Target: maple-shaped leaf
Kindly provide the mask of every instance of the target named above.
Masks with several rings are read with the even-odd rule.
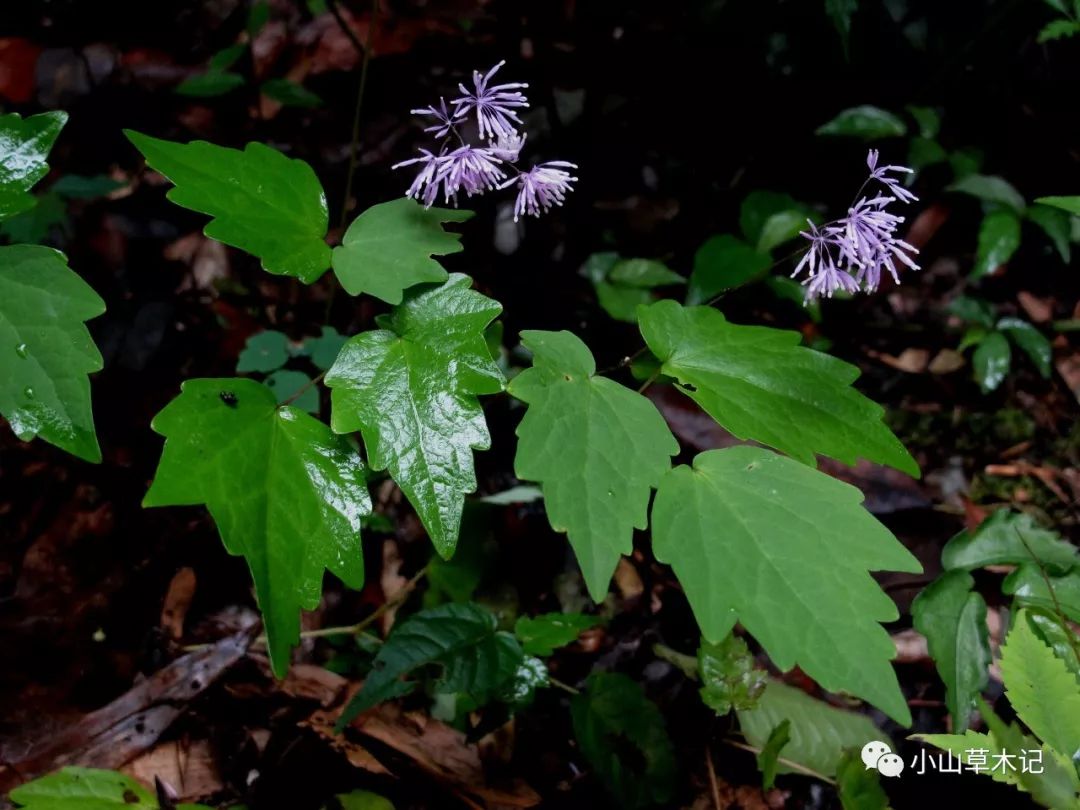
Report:
[[[826,689],[848,691],[869,701],[905,725],[911,717],[889,661],[896,652],[890,637],[878,623],[897,619],[897,607],[871,577],[870,570],[921,572],[920,563],[860,504],[864,496],[857,489],[798,462],[762,448],[739,446],[699,453],[691,466],[677,466],[661,481],[652,510],[653,549],[658,560],[672,565],[707,641],[721,641],[738,621],[755,637],[781,671],[797,665]]]
[[[81,458],[95,462],[102,460],[94,429],[88,374],[102,369],[102,358],[84,322],[105,312],[105,304],[97,294],[67,266],[64,255],[51,248],[27,245],[0,247],[0,411],[18,437],[27,442],[35,435]]]
[[[649,494],[670,468],[670,457],[679,453],[679,446],[653,403],[637,392],[596,374],[594,358],[584,343],[570,332],[524,331],[521,336],[523,345],[533,353],[533,366],[512,379],[508,392],[530,406],[516,431],[519,439],[514,470],[519,479],[540,482],[550,525],[555,531],[566,533],[578,559],[589,593],[595,601],[602,601],[620,556],[631,553],[633,530],[646,528]]]
[[[432,256],[452,254],[462,250],[459,234],[445,231],[441,224],[447,222],[464,222],[474,215],[470,211],[424,207],[412,199],[402,198],[369,207],[355,219],[346,231],[341,245],[333,250],[332,262],[335,273],[346,291],[353,295],[370,294],[392,304],[401,303],[405,289],[421,283],[446,281],[447,271]]]
[[[56,139],[67,120],[67,114],[61,111],[54,111],[23,118],[15,113],[0,115],[0,221],[32,208],[36,203],[36,198],[27,192],[48,173],[47,157]]]
[[[917,476],[920,470],[912,457],[882,421],[883,409],[851,386],[860,373],[856,367],[823,353],[799,345],[801,337],[797,332],[731,324],[720,312],[708,307],[685,307],[669,299],[639,309],[639,327],[651,351],[662,361],[661,373],[677,379],[680,389],[734,436],[766,444],[808,464],[814,464],[816,453],[853,465],[861,457]]]
[[[489,448],[490,437],[478,396],[502,391],[503,378],[483,339],[486,326],[502,311],[498,303],[470,289],[471,278],[455,273],[442,285],[416,289],[380,323],[384,328],[358,334],[346,342],[324,381],[332,391],[332,428],[340,434],[360,430],[372,469],[388,469],[417,512],[439,554],[448,560],[456,546],[465,494],[476,490],[473,450]]]
[[[315,173],[307,163],[287,156],[263,144],[251,142],[242,150],[218,146],[204,141],[194,141],[186,144],[170,142],[125,129],[125,134],[145,157],[147,164],[176,185],[166,196],[175,204],[214,217],[204,230],[204,235],[257,256],[268,273],[297,277],[308,284],[316,280],[329,268],[331,251],[325,240],[328,224],[326,197]]]
[[[247,558],[266,630],[271,663],[276,674],[282,676],[288,668],[290,647],[299,640],[301,608],[312,610],[319,604],[324,567],[350,587],[358,588],[364,579],[360,539],[361,518],[371,513],[362,461],[344,438],[334,435],[327,426],[298,408],[278,405],[273,391],[259,382],[240,378],[187,380],[178,396],[153,419],[152,428],[167,438],[155,478],[144,500],[144,507],[206,504],[229,553]]]

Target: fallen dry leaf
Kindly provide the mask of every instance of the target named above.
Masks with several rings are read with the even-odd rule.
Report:
[[[175,574],[170,582],[163,604],[160,621],[161,628],[165,629],[174,641],[183,638],[184,621],[194,596],[196,588],[196,578],[194,570],[189,567],[183,567]]]
[[[904,372],[916,374],[924,372],[927,368],[930,358],[929,350],[911,348],[903,350],[899,356],[895,356],[870,350],[866,353],[871,357],[888,366]]]
[[[1039,298],[1026,291],[1020,291],[1017,295],[1018,302],[1030,320],[1035,323],[1045,323],[1051,321],[1053,317],[1053,304],[1052,300]]]
[[[961,353],[951,349],[941,349],[930,362],[927,368],[932,374],[941,375],[951,373],[960,369],[966,365],[966,361],[964,357]]]
[[[192,801],[206,797],[221,790],[223,785],[212,748],[208,740],[198,740],[188,744],[177,741],[170,741],[157,746],[136,758],[119,770],[148,786],[153,786],[157,777],[176,791],[175,798],[181,801]]]

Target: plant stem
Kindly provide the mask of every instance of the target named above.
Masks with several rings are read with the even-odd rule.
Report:
[[[1014,531],[1027,551],[1034,561],[1040,572],[1055,609],[1056,614],[1076,659],[1080,664],[1080,645],[1076,635],[1071,628],[1066,615],[1055,592],[1049,576],[1042,562],[1035,554],[1033,550],[1018,528],[1014,525]]]
[[[549,684],[554,687],[573,695],[580,695],[582,691],[553,677],[549,676],[548,679]]]
[[[339,223],[339,228],[344,228],[347,220],[358,156],[362,105],[371,61],[373,33],[379,8],[379,0],[372,0],[370,19],[365,42],[361,47],[353,34],[351,38],[355,48],[358,46],[363,55],[359,82],[354,110],[346,184]],[[332,9],[337,4],[332,1],[328,5]],[[341,25],[340,13],[335,13]]]
[[[679,669],[688,679],[699,680],[698,659],[694,656],[680,652],[661,643],[655,643],[652,649],[654,655]]]
[[[304,393],[313,386],[317,384],[326,376],[327,372],[323,371],[314,378],[306,383],[290,396],[280,403],[280,407],[290,404],[299,398]]]

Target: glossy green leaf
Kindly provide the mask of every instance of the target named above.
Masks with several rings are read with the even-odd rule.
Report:
[[[37,196],[35,205],[0,222],[0,232],[11,244],[40,244],[46,242],[50,237],[58,234],[65,235],[69,230],[67,204],[59,194],[49,191]]]
[[[1030,323],[1022,319],[1014,317],[1007,317],[999,320],[995,328],[1002,332],[1031,359],[1043,378],[1049,378],[1051,373],[1052,349],[1050,342],[1037,328]]]
[[[518,442],[514,472],[519,479],[540,482],[551,528],[568,534],[593,600],[602,601],[620,556],[631,552],[633,528],[645,529],[650,493],[670,467],[670,457],[678,453],[678,445],[656,407],[644,396],[596,374],[594,359],[585,344],[570,332],[522,332],[522,342],[533,354],[533,367],[520,373],[509,385],[510,393],[530,406],[517,429]]]
[[[907,127],[903,120],[891,112],[869,105],[864,105],[843,110],[833,119],[817,129],[816,134],[820,135],[857,137],[868,142],[891,137],[903,137],[907,132]]]
[[[976,697],[988,683],[988,668],[991,662],[986,604],[981,595],[973,590],[974,580],[965,570],[948,571],[921,592],[913,602],[912,611],[915,628],[926,637],[930,653],[939,674],[946,687],[946,702],[955,730],[961,733],[967,728]]]
[[[343,712],[337,726],[342,729],[361,713],[383,702],[408,694],[416,688],[418,682],[402,679],[427,665],[438,664],[443,668],[443,675],[436,687],[438,691],[487,693],[498,688],[515,676],[524,655],[516,640],[509,634],[497,631],[496,618],[490,611],[476,604],[449,603],[418,612],[396,625],[376,656],[371,670],[359,691]]]
[[[370,207],[358,216],[347,229],[340,246],[333,250],[333,268],[344,289],[352,295],[370,294],[392,304],[401,303],[404,290],[421,283],[446,281],[447,272],[433,257],[461,252],[460,234],[443,230],[442,223],[461,223],[472,217],[472,212],[454,209],[426,208],[409,198],[400,198]]]
[[[0,222],[35,205],[35,198],[27,192],[48,173],[47,157],[56,139],[67,120],[67,113],[55,111],[23,118],[15,113],[0,115]]]
[[[519,710],[531,705],[537,691],[550,685],[550,679],[546,664],[541,660],[531,655],[525,655],[521,660],[514,674],[510,679],[499,686],[495,694],[498,700],[507,704],[513,710]]]
[[[867,768],[861,759],[859,750],[851,750],[844,755],[838,767],[836,775],[838,792],[842,810],[889,810],[889,798],[881,786],[880,775],[876,768]]]
[[[1051,241],[1063,261],[1067,264],[1071,258],[1071,234],[1072,224],[1070,215],[1061,209],[1046,205],[1034,204],[1027,210],[1026,217],[1040,228]]]
[[[1021,233],[1020,222],[1016,215],[1009,211],[1001,210],[988,214],[983,220],[979,230],[975,264],[969,278],[976,279],[991,274],[998,268],[1007,263],[1020,245]]]
[[[264,381],[265,385],[273,391],[278,404],[290,404],[299,409],[317,416],[320,410],[319,390],[308,375],[302,372],[289,369],[278,369],[270,374]]]
[[[620,260],[613,265],[607,275],[608,279],[614,283],[627,286],[649,289],[653,288],[686,283],[686,279],[671,270],[661,262],[654,260],[637,258]]]
[[[597,776],[616,800],[618,807],[631,810],[669,801],[675,792],[677,767],[673,749],[659,709],[647,698],[639,685],[624,674],[598,672],[591,675],[583,692],[574,696],[571,702],[571,713],[575,735],[581,750]]]
[[[760,252],[736,237],[726,234],[709,238],[696,252],[687,295],[687,304],[702,304],[725,290],[740,286],[762,274],[768,269],[772,262],[768,255]]]
[[[513,630],[527,654],[541,656],[550,656],[556,648],[562,647],[575,642],[582,632],[595,626],[602,622],[599,617],[576,613],[549,613],[534,617],[519,617]]]
[[[867,742],[877,740],[889,742],[888,737],[864,715],[834,707],[780,681],[770,680],[756,708],[738,712],[740,727],[748,742],[761,749],[766,745],[774,729],[785,720],[790,721],[790,740],[782,752],[782,758],[824,776],[835,774],[846,749],[860,750]],[[778,770],[783,773],[793,772],[792,768],[780,763]]]
[[[733,633],[729,633],[721,642],[713,643],[703,639],[697,654],[699,675],[703,685],[700,692],[703,702],[721,716],[729,713],[732,709],[743,710],[751,709],[756,705],[768,681],[767,672],[756,667],[755,661],[744,640]]]
[[[850,692],[874,704],[902,724],[910,723],[909,711],[889,661],[895,654],[894,644],[879,623],[897,619],[897,607],[872,578],[869,571],[921,572],[921,565],[861,504],[863,496],[856,488],[769,450],[743,445],[698,454],[692,467],[678,466],[661,481],[652,510],[653,549],[657,560],[671,564],[684,590],[706,640],[718,641],[729,633],[737,620],[758,640],[780,671],[797,665],[827,690]]]
[[[267,633],[270,658],[275,674],[283,676],[288,667],[290,647],[299,640],[301,608],[311,610],[319,605],[324,567],[350,587],[358,588],[363,582],[363,561],[360,545],[361,517],[371,512],[363,465],[349,444],[316,419],[291,406],[278,407],[274,393],[261,383],[241,378],[187,380],[179,395],[154,418],[151,428],[167,438],[157,472],[143,503],[146,507],[206,504],[229,553],[247,558]]]
[[[989,328],[994,325],[994,305],[984,300],[962,295],[953,299],[948,305],[947,309],[949,313],[955,315],[965,322],[974,323]]]
[[[1037,37],[1037,42],[1041,44],[1048,42],[1077,36],[1080,32],[1080,22],[1069,19],[1059,19],[1050,22],[1041,29]]]
[[[105,312],[105,304],[98,295],[68,267],[63,253],[45,247],[17,245],[0,248],[0,412],[20,439],[27,442],[36,436],[85,460],[96,462],[102,460],[94,429],[88,374],[102,369],[102,358],[84,322]]]
[[[767,791],[773,788],[779,765],[779,758],[785,747],[791,740],[791,723],[790,719],[784,719],[770,732],[767,740],[756,757],[757,764],[762,776],[762,788]]]
[[[289,359],[289,344],[288,337],[282,332],[271,330],[267,330],[251,335],[247,340],[238,358],[236,369],[239,373],[257,372],[266,373],[274,371],[282,367]]]
[[[995,511],[973,532],[961,532],[948,542],[942,552],[942,565],[946,570],[961,569],[969,570],[994,565],[1015,565],[1033,562],[1033,555],[1053,572],[1063,572],[1080,563],[1080,550],[1052,531],[1040,527],[1029,514],[1001,509]]]
[[[328,219],[326,200],[321,186],[311,166],[259,143],[249,143],[242,151],[199,141],[183,144],[154,138],[125,129],[128,138],[145,157],[148,165],[176,184],[167,196],[175,204],[213,217],[203,232],[209,237],[257,256],[268,273],[293,276],[309,284],[321,276],[330,265],[330,249],[325,241]]]
[[[275,78],[264,82],[260,88],[262,93],[273,100],[285,106],[304,108],[314,108],[322,105],[323,101],[318,95],[296,83],[284,78]]]
[[[1080,216],[1080,196],[1051,196],[1038,198],[1034,202],[1058,208],[1076,216]]]
[[[190,97],[205,98],[213,98],[223,96],[244,85],[246,81],[242,75],[225,71],[212,70],[205,73],[193,75],[181,82],[175,89],[176,94]]]
[[[1080,568],[1074,569],[1063,575],[1055,576],[1048,573],[1045,578],[1037,563],[1026,562],[1019,565],[1006,579],[1002,585],[1003,592],[1014,597],[1014,608],[1030,607],[1051,615],[1060,622],[1058,610],[1064,613],[1067,618],[1075,622],[1080,622]]]
[[[27,783],[11,791],[9,799],[27,810],[158,810],[159,805],[155,797],[136,780],[116,771],[69,766]]]
[[[950,191],[967,194],[985,202],[1005,207],[1017,215],[1024,213],[1026,206],[1025,200],[1016,188],[1002,177],[978,174],[969,174],[959,179],[946,189]]]
[[[684,308],[674,301],[661,301],[639,312],[640,330],[652,352],[663,361],[662,372],[678,380],[680,389],[736,437],[765,443],[811,465],[818,453],[852,465],[861,457],[916,475],[920,474],[915,461],[882,421],[883,409],[851,387],[859,373],[857,368],[831,356],[800,346],[801,336],[796,332],[732,324],[718,311],[705,307]]]
[[[476,490],[473,450],[489,448],[490,438],[478,395],[497,393],[503,388],[503,376],[491,358],[484,339],[484,329],[502,310],[498,303],[470,289],[471,279],[455,273],[443,285],[417,288],[381,322],[384,328],[355,335],[345,344],[324,381],[332,391],[332,428],[339,433],[361,432],[371,468],[378,470],[388,469],[417,512],[439,554],[448,559],[456,546],[465,494]]]
[[[984,393],[996,390],[1006,378],[1011,367],[1011,349],[1008,341],[1002,333],[994,331],[987,333],[977,345],[972,360],[975,378]]]
[[[760,251],[766,253],[778,245],[797,235],[799,231],[806,229],[808,219],[818,220],[812,209],[787,194],[769,191],[757,190],[747,194],[740,207],[739,223],[743,237]]]
[[[344,335],[341,335],[333,326],[323,326],[319,337],[307,339],[304,344],[310,355],[311,361],[320,370],[327,371],[332,367],[347,339]]]

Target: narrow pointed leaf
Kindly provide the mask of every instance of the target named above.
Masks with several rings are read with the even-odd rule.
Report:
[[[768,328],[732,324],[720,313],[708,307],[683,307],[672,301],[662,301],[639,310],[640,329],[650,349],[663,362],[662,373],[678,379],[680,389],[736,437],[765,443],[810,465],[817,453],[853,465],[861,457],[918,476],[918,465],[882,420],[883,409],[852,387],[859,369],[830,356],[801,346],[799,333]]]
[[[1006,317],[998,321],[996,328],[1003,333],[1030,358],[1044,379],[1049,378],[1051,373],[1052,349],[1050,342],[1036,327],[1027,321],[1014,317]]]
[[[158,800],[136,780],[117,771],[69,766],[27,783],[11,791],[9,799],[27,810],[159,810]]]
[[[332,390],[332,428],[339,433],[361,431],[370,465],[377,470],[388,469],[417,512],[439,554],[448,559],[456,547],[465,495],[476,490],[473,450],[489,448],[490,437],[478,395],[500,392],[504,377],[491,358],[484,339],[484,329],[502,310],[498,303],[470,289],[471,279],[454,273],[443,285],[415,290],[384,322],[386,328],[358,334],[345,343],[324,381]]]
[[[1056,207],[1039,204],[1035,204],[1027,210],[1026,217],[1040,228],[1051,241],[1063,261],[1068,264],[1071,257],[1071,246],[1070,241],[1072,224],[1070,215],[1064,211]]]
[[[653,547],[658,560],[671,564],[684,589],[706,640],[720,641],[738,621],[759,641],[778,668],[785,671],[797,665],[829,691],[848,691],[873,703],[902,724],[910,723],[910,714],[889,661],[895,654],[894,646],[879,622],[897,619],[897,607],[869,575],[874,570],[920,572],[919,562],[861,505],[862,495],[857,489],[790,459],[761,448],[739,446],[698,454],[693,467],[677,466],[660,484],[652,511]]]
[[[620,556],[631,552],[633,528],[646,528],[649,495],[670,467],[670,457],[678,453],[678,445],[656,407],[645,397],[613,381],[595,375],[595,360],[584,343],[570,332],[523,331],[522,342],[533,354],[533,367],[519,374],[508,387],[512,395],[530,405],[516,432],[519,439],[514,470],[519,479],[540,482],[548,517],[554,531],[567,533],[579,561],[590,594],[595,601],[602,601]]]
[[[368,208],[355,219],[345,233],[342,245],[333,250],[333,269],[342,285],[351,295],[370,294],[392,304],[401,303],[405,289],[421,283],[446,281],[447,272],[434,257],[462,251],[459,234],[443,230],[442,222],[464,222],[473,216],[469,211],[424,207],[412,199],[402,198]]]
[[[949,186],[947,190],[967,194],[985,202],[1006,207],[1016,214],[1020,214],[1024,212],[1026,205],[1024,198],[1011,184],[1002,177],[977,174],[968,174]]]
[[[0,116],[0,221],[33,207],[36,199],[27,192],[48,173],[47,157],[56,139],[67,120],[67,113],[55,111],[23,118],[15,113]]]
[[[1009,342],[1003,333],[994,331],[987,334],[979,342],[973,355],[972,362],[976,381],[984,393],[996,390],[1007,377],[1011,366],[1011,350]]]
[[[790,719],[783,719],[769,734],[768,738],[756,758],[757,764],[762,776],[762,789],[767,791],[773,788],[779,764],[778,760],[785,746],[789,743],[791,738],[790,733],[791,723]]]
[[[315,281],[329,268],[331,252],[325,241],[328,222],[327,202],[321,186],[311,166],[259,143],[249,143],[243,151],[199,141],[184,144],[162,140],[128,130],[126,135],[145,157],[148,165],[176,184],[167,196],[174,204],[214,217],[204,230],[205,235],[259,257],[265,270],[273,274],[294,276],[307,283]]]
[[[64,254],[47,247],[19,245],[0,248],[0,412],[17,436],[26,442],[36,436],[90,462],[102,460],[94,429],[88,374],[102,369],[102,358],[84,322],[105,312],[105,304],[98,295],[67,266]]]
[[[288,668],[290,647],[299,640],[300,609],[315,609],[320,600],[324,567],[350,587],[358,588],[364,579],[360,541],[361,518],[371,512],[362,462],[349,444],[316,419],[292,406],[278,406],[273,390],[251,379],[188,379],[179,395],[154,418],[152,428],[167,438],[157,472],[144,501],[144,506],[207,505],[229,553],[247,558],[268,638],[268,648],[275,673],[282,677]]]
[[[975,264],[969,278],[975,279],[991,274],[999,267],[1007,263],[1020,245],[1021,233],[1020,220],[1012,211],[1000,210],[987,215],[983,220],[979,230]]]
[[[867,768],[861,759],[859,751],[853,749],[845,754],[837,770],[837,786],[842,810],[889,810],[889,800],[881,785],[881,776],[877,769]]]
[[[1051,196],[1038,198],[1034,201],[1040,204],[1052,206],[1060,209],[1077,216],[1080,216],[1080,196]]]

